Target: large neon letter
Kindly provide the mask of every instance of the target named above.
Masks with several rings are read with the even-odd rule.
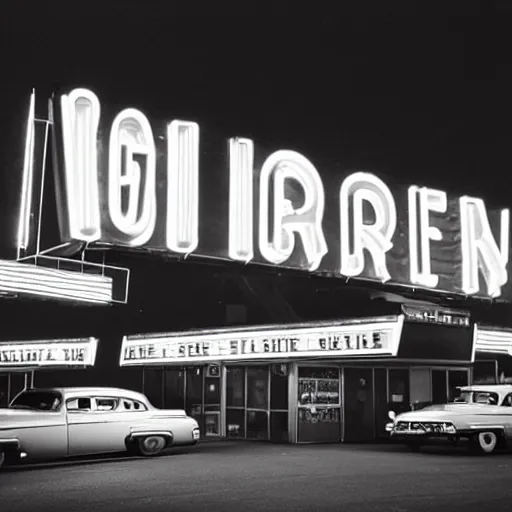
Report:
[[[490,297],[499,297],[501,293],[501,287],[507,283],[508,277],[507,267],[509,256],[508,234],[510,221],[508,209],[501,210],[501,217],[500,248],[498,247],[491,230],[485,207],[484,201],[478,198],[463,196],[460,200],[461,242],[462,256],[462,289],[466,294],[471,295],[479,292],[479,271],[481,271],[487,285],[487,292]]]
[[[384,282],[391,278],[386,266],[386,254],[393,246],[391,241],[396,227],[397,220],[396,207],[392,194],[384,182],[372,174],[361,172],[357,172],[346,178],[341,185],[340,194],[340,210],[341,274],[348,276],[359,276],[364,270],[365,264],[363,248],[367,250],[372,258],[376,276]],[[363,205],[364,201],[370,204],[375,214],[375,221],[371,224],[366,223],[363,214]],[[350,219],[352,215],[354,248],[350,250]],[[349,203],[352,198],[352,207]]]
[[[438,275],[431,273],[430,248],[430,240],[438,241],[442,240],[442,232],[437,228],[429,225],[429,212],[445,213],[447,208],[447,196],[445,192],[424,187],[410,186],[408,192],[409,222],[409,244],[410,266],[410,279],[411,283],[433,288],[437,286],[439,279]],[[419,207],[419,220],[418,217],[418,205]]]
[[[74,239],[89,242],[98,240],[101,235],[98,174],[97,143],[97,135],[100,116],[100,104],[96,95],[91,91],[84,89],[75,89],[68,94],[61,97],[62,122],[64,154],[66,195],[70,236]]]
[[[229,208],[229,257],[234,260],[249,262],[253,257],[253,174],[254,146],[252,140],[241,138],[231,138],[229,142],[230,158],[230,185]]]
[[[168,174],[167,178],[168,186],[167,211],[167,247],[177,253],[189,254],[197,248],[199,240],[198,236],[199,196],[199,128],[197,123],[174,120],[167,126],[168,152]]]
[[[327,252],[327,246],[322,229],[322,223],[324,208],[324,192],[321,179],[312,163],[298,152],[282,150],[271,154],[263,164],[260,177],[259,248],[262,255],[266,260],[276,265],[285,261],[292,255],[295,245],[294,231],[300,235],[306,256],[309,270],[316,270],[320,264],[323,257]],[[299,208],[295,209],[290,200],[285,197],[285,182],[291,179],[297,181],[304,190],[304,204]],[[269,235],[269,190],[271,178],[273,182],[273,228],[272,236]]]
[[[30,232],[30,224],[32,200],[33,180],[34,154],[34,145],[35,139],[34,134],[35,112],[35,92],[33,91],[30,97],[29,110],[27,122],[23,168],[22,187],[20,211],[18,230],[18,259],[20,256],[20,250],[28,248]]]
[[[109,146],[108,204],[110,217],[114,226],[122,233],[130,238],[128,243],[133,246],[139,246],[147,242],[152,236],[156,220],[156,199],[155,180],[156,168],[155,145],[151,126],[144,114],[137,110],[129,108],[122,111],[115,118],[111,128]],[[123,208],[122,200],[123,190],[127,190],[127,207]],[[141,173],[144,167],[145,173]]]

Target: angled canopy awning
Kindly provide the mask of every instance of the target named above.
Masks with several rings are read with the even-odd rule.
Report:
[[[106,304],[113,301],[113,278],[104,275],[58,269],[14,261],[0,260],[0,292],[24,294],[34,296],[72,300],[101,304]]]

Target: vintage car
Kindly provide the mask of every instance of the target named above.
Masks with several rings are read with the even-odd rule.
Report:
[[[468,440],[470,448],[476,452],[488,454],[494,452],[497,448],[504,447],[512,440],[512,385],[475,385],[458,388],[461,395],[451,403],[429,406],[416,411],[407,412],[397,415],[391,410],[388,415],[393,422],[386,424],[386,429],[393,438],[408,445],[411,449],[418,450],[422,445],[444,439],[451,441],[455,446],[461,440]]]
[[[23,391],[14,398],[8,408],[0,409],[0,466],[4,463],[69,457],[126,451],[146,456],[156,456],[168,447],[196,444],[200,436],[199,424],[183,410],[161,410],[154,407],[143,394],[129,390],[114,388],[69,388],[31,389]]]

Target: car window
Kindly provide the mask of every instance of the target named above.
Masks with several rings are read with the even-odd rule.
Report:
[[[120,401],[119,410],[130,411],[142,411],[147,410],[145,405],[135,400],[123,398]]]
[[[96,405],[96,409],[99,411],[112,411],[116,409],[118,405],[119,401],[117,398],[110,398],[96,397],[95,399]]]
[[[504,399],[502,405],[506,407],[512,407],[512,393],[509,393]]]
[[[491,392],[484,392],[476,391],[478,392],[474,392],[473,401],[474,403],[483,404],[493,405],[497,405],[499,397],[497,393]]]
[[[73,411],[71,410],[84,411],[89,411],[92,409],[91,404],[91,398],[87,397],[78,397],[80,398],[75,398],[67,401],[67,409]]]
[[[140,402],[136,401],[134,401],[134,409],[137,410],[143,411],[147,410],[147,409],[146,405]]]
[[[59,411],[62,401],[62,397],[60,393],[53,391],[49,391],[29,390],[21,393],[12,401],[9,407],[12,408],[27,409],[31,409],[43,411]]]

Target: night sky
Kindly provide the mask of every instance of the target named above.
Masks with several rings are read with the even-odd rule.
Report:
[[[512,165],[510,146],[512,139],[512,74],[510,70],[512,6],[509,2],[336,2],[337,9],[321,11],[309,2],[303,9],[294,3],[274,2],[268,9],[257,3],[223,3],[222,11],[205,2],[109,0],[78,2],[3,0],[0,9],[2,88],[0,163],[2,167],[0,213],[3,219],[2,253],[11,251],[14,231],[13,213],[18,209],[25,113],[32,86],[43,100],[52,91],[71,86],[90,86],[111,108],[137,107],[163,119],[181,118],[198,121],[209,130],[228,136],[247,136],[270,147],[296,149],[317,162],[330,162],[321,172],[335,172],[337,167],[371,171],[401,183],[440,187],[459,195],[467,193],[484,197],[491,206],[510,206],[508,179]]]

